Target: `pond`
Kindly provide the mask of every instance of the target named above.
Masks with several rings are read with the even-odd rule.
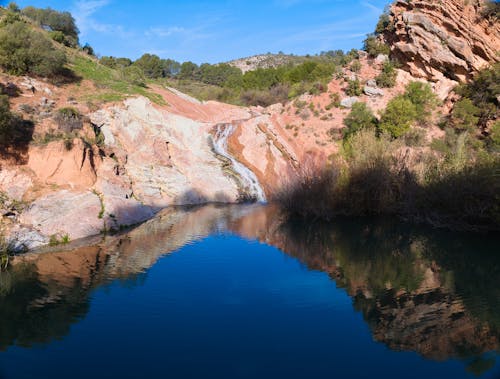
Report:
[[[393,220],[341,220],[328,224],[285,221],[278,209],[268,206],[211,206],[166,210],[153,220],[125,233],[81,242],[77,245],[15,257],[0,275],[0,379],[45,378],[299,378],[500,378],[500,262],[498,239],[485,236],[467,236],[405,225]]]

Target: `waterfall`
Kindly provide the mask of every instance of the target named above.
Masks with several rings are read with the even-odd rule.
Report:
[[[241,180],[241,183],[246,194],[253,198],[258,202],[266,202],[265,194],[256,176],[253,172],[230,155],[228,151],[228,138],[233,134],[235,127],[233,124],[227,123],[216,124],[215,131],[215,135],[212,139],[215,152],[220,155],[228,159],[231,163],[233,171],[238,175]]]

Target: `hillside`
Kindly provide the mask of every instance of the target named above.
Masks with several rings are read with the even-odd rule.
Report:
[[[18,9],[1,9],[0,46],[14,46],[15,51],[28,50],[20,61],[0,48],[0,82],[3,94],[0,120],[2,133],[0,182],[3,234],[19,248],[69,241],[149,220],[158,210],[172,205],[259,200],[278,200],[296,214],[331,217],[335,214],[395,214],[437,226],[485,231],[499,228],[498,193],[492,173],[498,168],[500,133],[498,104],[500,67],[498,62],[499,33],[486,33],[498,29],[498,21],[485,14],[486,5],[476,3],[465,6],[457,0],[438,7],[424,1],[412,2],[396,1],[388,14],[383,15],[376,34],[367,39],[366,51],[332,52],[307,58],[276,55],[263,55],[219,65],[197,65],[166,60],[147,53],[135,62],[122,58],[104,57],[96,59],[90,46],[81,47],[63,31],[47,28],[42,18]],[[434,51],[436,37],[447,40],[448,50]],[[33,40],[44,46],[43,56],[33,61],[37,47],[27,43]],[[445,23],[442,15],[455,14],[455,24]],[[190,89],[189,97],[171,86]],[[31,38],[11,40],[23,33]],[[458,41],[468,48],[456,49]],[[341,174],[344,181],[334,182]]]

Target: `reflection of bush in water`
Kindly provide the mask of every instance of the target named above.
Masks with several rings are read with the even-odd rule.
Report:
[[[21,346],[30,346],[35,343],[45,343],[55,338],[59,338],[68,334],[71,323],[78,320],[87,313],[89,308],[87,291],[77,284],[71,288],[59,288],[63,295],[54,298],[44,284],[39,281],[35,266],[31,264],[20,264],[13,267],[7,272],[2,272],[2,278],[9,278],[1,281],[0,298],[0,318],[2,325],[0,329],[0,350],[4,350],[14,344]]]
[[[423,272],[420,266],[415,264],[420,257],[419,252],[416,248],[418,240],[407,233],[394,229],[392,225],[385,222],[352,222],[346,219],[340,219],[335,224],[321,223],[312,224],[298,221],[291,222],[283,226],[288,238],[293,239],[293,246],[301,247],[293,250],[299,253],[298,258],[306,263],[314,261],[337,266],[341,269],[342,275],[337,282],[341,286],[349,289],[352,281],[365,283],[368,288],[375,293],[382,293],[388,288],[404,289],[409,291],[417,289],[422,279]]]
[[[375,297],[385,294],[389,287],[395,291],[403,289],[409,292],[416,290],[422,282],[424,271],[430,268],[439,272],[439,278],[444,291],[454,293],[461,298],[469,312],[479,320],[487,323],[500,334],[500,256],[495,254],[499,241],[491,236],[477,236],[473,235],[458,237],[456,233],[434,230],[424,227],[415,227],[387,219],[379,220],[366,218],[361,220],[339,219],[334,224],[321,222],[313,223],[295,220],[283,225],[282,230],[286,235],[288,252],[313,268],[326,270],[335,266],[340,275],[336,278],[337,284],[351,292],[355,290],[356,285],[363,284]],[[359,297],[355,297],[355,305],[360,305],[360,310],[366,307]]]

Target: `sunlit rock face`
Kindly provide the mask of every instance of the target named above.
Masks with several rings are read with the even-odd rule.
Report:
[[[433,1],[411,1],[399,0],[391,7],[392,17],[392,28],[385,32],[385,38],[392,47],[392,54],[410,71],[412,75],[434,81],[440,80],[444,76],[454,80],[466,80],[474,73],[486,67],[491,63],[499,60],[498,53],[500,46],[500,24],[492,20],[485,19],[482,14],[484,10],[484,1],[471,1],[465,2],[461,0]]]

